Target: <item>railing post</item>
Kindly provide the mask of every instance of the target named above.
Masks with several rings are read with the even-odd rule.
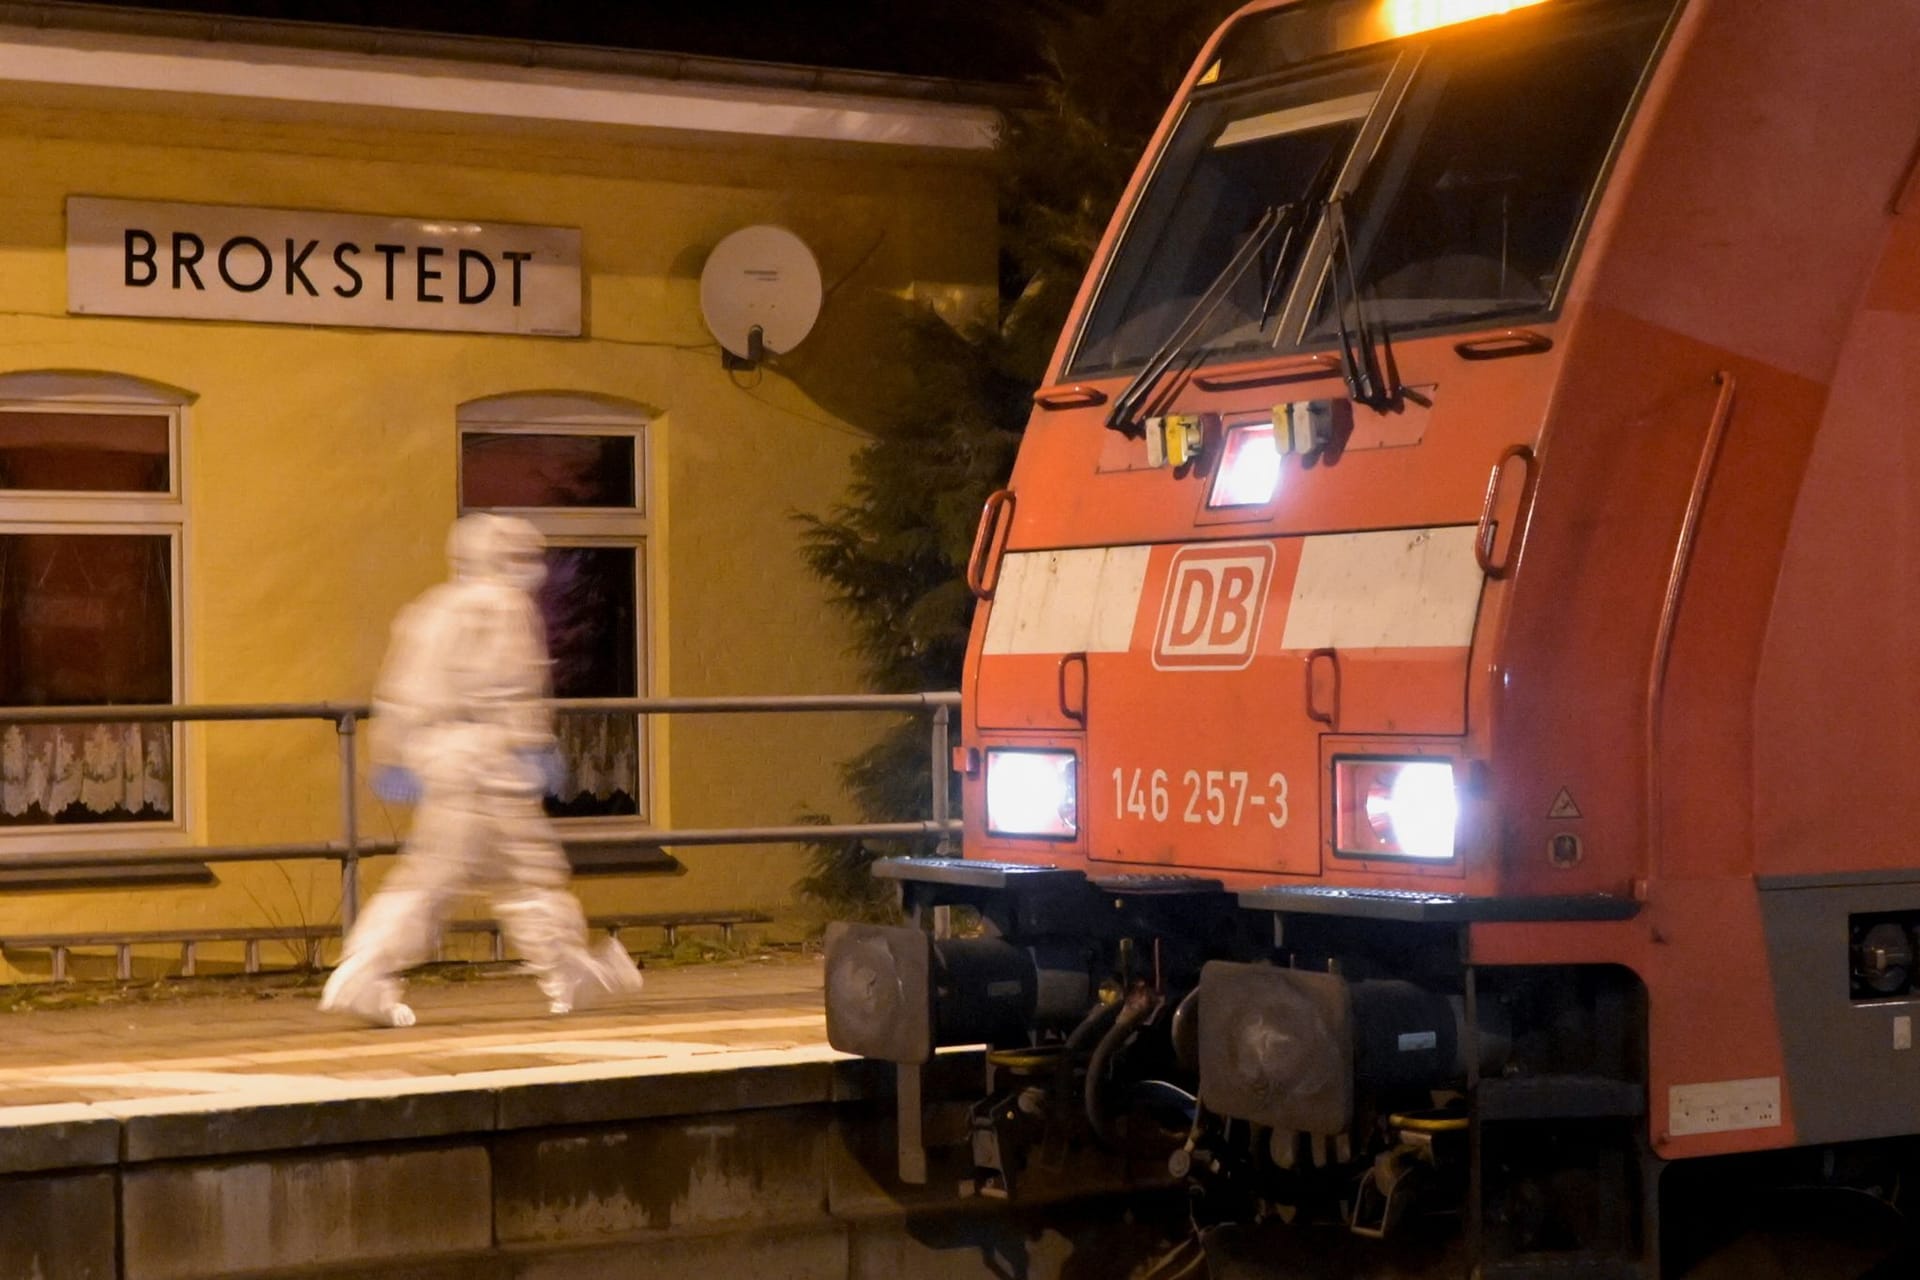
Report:
[[[950,811],[950,764],[949,707],[942,705],[936,708],[932,718],[931,739],[931,818],[942,825],[948,820]],[[933,935],[944,940],[952,935],[951,907],[942,905],[933,909]],[[935,846],[936,856],[950,856],[952,849],[950,837],[943,829]],[[924,1156],[921,1152],[920,1181],[925,1179]],[[903,1179],[906,1158],[903,1138]]]
[[[946,705],[939,705],[932,716],[930,772],[931,780],[931,816],[935,822],[945,823],[950,817],[950,711]],[[951,851],[951,840],[943,831],[936,846],[938,856],[947,856]]]
[[[351,930],[357,916],[359,845],[357,827],[357,804],[356,717],[351,711],[339,716],[336,722],[341,762],[341,794],[344,850],[342,859],[340,916],[343,937]]]

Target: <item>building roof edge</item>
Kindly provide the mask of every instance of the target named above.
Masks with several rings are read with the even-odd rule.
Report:
[[[1019,88],[958,80],[552,43],[109,7],[56,0],[0,1],[0,81],[557,121],[974,151],[993,147],[1002,109],[1019,105],[1028,96]]]

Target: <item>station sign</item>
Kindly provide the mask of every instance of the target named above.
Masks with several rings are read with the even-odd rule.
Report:
[[[222,320],[263,323],[579,337],[583,327],[579,230],[448,218],[422,219],[70,196],[67,201],[68,312],[72,314]]]

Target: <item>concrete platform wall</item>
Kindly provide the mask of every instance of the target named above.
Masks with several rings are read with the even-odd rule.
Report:
[[[649,1097],[629,1095],[626,1112],[667,1111],[672,1094],[696,1105],[731,1087],[726,1109],[609,1117],[612,1098],[591,1088],[579,1089],[580,1124],[473,1125],[468,1131],[409,1136],[407,1127],[450,1128],[462,1109],[419,1108],[378,1118],[315,1106],[195,1128],[176,1116],[167,1130],[124,1132],[112,1163],[89,1170],[44,1168],[0,1178],[0,1277],[23,1280],[615,1280],[643,1274],[654,1280],[959,1280],[963,1277],[1118,1277],[1166,1245],[1156,1228],[1161,1201],[1150,1182],[1134,1188],[1091,1166],[1062,1172],[1041,1200],[1018,1207],[960,1197],[958,1166],[938,1166],[926,1189],[902,1189],[891,1181],[892,1119],[881,1072],[848,1062],[826,1072],[762,1075],[743,1095],[741,1081],[657,1082]],[[496,1100],[496,1118],[552,1111],[564,1095]],[[165,1131],[183,1140],[170,1152],[157,1135]],[[809,1081],[826,1086],[826,1095],[805,1099]]]

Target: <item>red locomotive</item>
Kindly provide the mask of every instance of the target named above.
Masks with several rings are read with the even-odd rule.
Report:
[[[993,1078],[972,1130],[976,1177],[1015,1190],[1049,1125],[1116,1142],[1179,1117],[1172,1164],[1218,1221],[1337,1217],[1363,1236],[1450,1216],[1479,1276],[1657,1274],[1663,1181],[1743,1152],[1739,1177],[1770,1178],[1813,1151],[1881,1186],[1920,1127],[1920,852],[1920,662],[1920,453],[1906,441],[1920,414],[1920,0],[1278,0],[1241,10],[1204,49],[1122,201],[1035,404],[1010,487],[989,501],[970,573],[979,604],[964,682],[964,858],[888,862],[914,923],[832,930],[827,1015],[836,1047],[902,1064],[908,1126],[916,1120],[911,1071],[940,1045],[987,1043]],[[932,907],[974,907],[980,936],[933,937]]]

